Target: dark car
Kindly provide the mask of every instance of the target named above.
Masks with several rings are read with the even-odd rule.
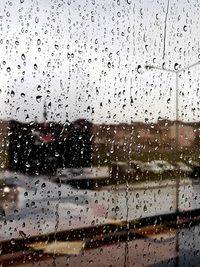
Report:
[[[193,170],[190,176],[192,179],[199,179],[200,177],[200,166],[195,166],[193,169]]]

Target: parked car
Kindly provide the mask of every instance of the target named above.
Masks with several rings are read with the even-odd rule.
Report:
[[[102,183],[102,181],[108,180],[110,176],[110,171],[108,166],[103,166],[99,167],[92,167],[74,168],[70,168],[60,169],[62,168],[57,169],[56,178],[51,180],[53,180],[58,183],[69,184],[77,188],[86,189],[94,189],[98,183]]]
[[[131,171],[133,171],[127,162],[117,161],[119,162],[112,162],[111,168],[112,170],[112,177],[118,179],[118,178],[120,179],[127,176]]]
[[[138,173],[142,171],[141,169],[143,165],[143,162],[136,160],[132,160],[130,163],[132,169],[133,169]]]
[[[160,173],[162,172],[162,168],[153,162],[146,162],[142,164],[141,167],[142,172],[147,172]]]
[[[193,179],[199,179],[200,177],[200,166],[195,166],[192,171],[190,177]]]
[[[171,171],[175,169],[175,167],[166,161],[162,160],[155,160],[150,162],[154,164],[157,166],[163,170],[161,171]]]
[[[173,164],[175,168],[176,171],[188,172],[192,172],[192,169],[184,163],[182,162],[177,162]]]

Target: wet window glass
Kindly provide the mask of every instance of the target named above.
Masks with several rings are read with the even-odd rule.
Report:
[[[1,0],[0,15],[0,188],[0,266],[93,266],[97,267],[132,266],[200,266],[200,228],[199,224],[200,204],[200,38],[199,26],[200,0],[195,0]]]

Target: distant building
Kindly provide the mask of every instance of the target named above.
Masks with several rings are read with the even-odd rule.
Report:
[[[178,123],[178,139],[177,136],[177,127],[176,123],[173,123],[173,124],[161,128],[160,133],[161,131],[161,144],[163,145],[168,144],[175,145],[177,139],[178,143],[178,145],[180,148],[184,148],[192,146],[195,139],[195,132],[193,127],[192,126],[180,123]]]
[[[113,125],[114,124],[104,125],[106,124],[98,125],[94,125],[94,144],[99,145],[105,146],[108,148],[112,146],[113,143],[116,146],[123,147],[127,146],[127,150],[131,145],[132,150],[145,149],[171,149],[176,147],[177,143],[176,134],[176,122],[168,120],[160,120],[156,123],[149,123],[135,122],[132,124],[122,124],[124,123]],[[179,148],[186,148],[192,146],[195,139],[195,133],[194,126],[188,123],[178,122],[178,131],[179,135],[178,138],[178,142]]]

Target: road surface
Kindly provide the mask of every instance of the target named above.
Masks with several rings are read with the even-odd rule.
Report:
[[[86,227],[128,220],[133,220],[157,215],[174,213],[176,210],[176,197],[177,189],[174,182],[170,181],[166,181],[159,185],[154,183],[148,182],[148,184],[138,185],[122,185],[118,187],[108,187],[95,190],[79,190],[63,184],[59,185],[50,181],[47,177],[43,176],[39,177],[29,177],[19,174],[17,178],[19,185],[19,194],[17,203],[6,203],[6,216],[1,216],[0,227],[0,239],[1,241],[13,238],[21,238],[60,231]],[[178,192],[179,194],[179,204],[178,206],[180,211],[200,208],[200,185],[198,182],[193,185],[190,179],[181,181]],[[6,173],[7,177],[15,175],[11,173]]]

